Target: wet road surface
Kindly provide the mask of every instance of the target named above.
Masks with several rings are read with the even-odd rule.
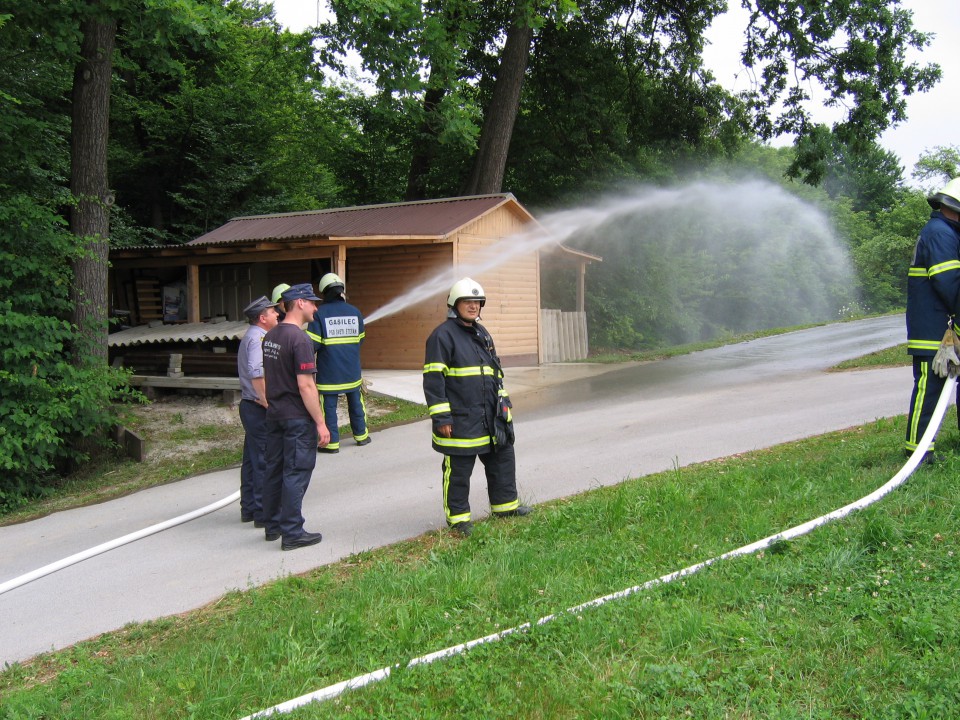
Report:
[[[519,488],[524,501],[537,503],[647,474],[904,413],[911,385],[910,368],[833,373],[822,372],[837,361],[903,342],[902,316],[833,325],[621,369],[598,368],[603,374],[557,385],[527,388],[515,394]],[[303,506],[308,530],[323,530],[322,544],[286,553],[248,524],[240,524],[237,504],[78,564],[0,596],[0,664],[14,662],[124,625],[198,608],[232,589],[243,589],[442,527],[440,456],[429,448],[429,422],[423,421],[373,434],[373,444],[361,448],[345,443],[338,455],[321,455]],[[58,513],[29,523],[0,528],[0,582],[115,538],[196,509],[232,494],[238,486],[238,468],[200,476],[101,504]],[[488,514],[485,486],[478,468],[470,496],[476,520]],[[891,452],[900,453],[899,429],[891,437]]]

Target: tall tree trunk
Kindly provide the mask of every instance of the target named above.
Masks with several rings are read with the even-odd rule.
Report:
[[[519,105],[523,81],[528,63],[533,32],[527,17],[525,1],[518,0],[507,36],[490,104],[487,109],[471,173],[462,190],[463,195],[485,194],[501,192],[511,137]]]
[[[442,87],[430,87],[425,93],[423,105],[424,119],[413,142],[412,155],[408,177],[408,181],[405,199],[409,201],[426,199],[427,189],[427,178],[436,153],[437,137],[437,123],[434,115],[439,105],[446,93],[446,89]]]
[[[71,291],[72,319],[78,330],[77,363],[105,362],[107,357],[107,308],[109,213],[112,197],[108,190],[107,157],[112,60],[116,31],[116,21],[90,18],[81,22],[81,57],[75,69],[72,94],[71,189],[75,202],[70,214],[70,231],[77,236],[83,253],[71,263],[74,277]],[[100,10],[99,3],[94,3],[94,10]]]

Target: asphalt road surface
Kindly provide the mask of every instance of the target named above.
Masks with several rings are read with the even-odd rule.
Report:
[[[624,368],[597,367],[598,374],[558,385],[536,386],[514,395],[520,498],[534,504],[646,474],[789,441],[905,413],[912,381],[909,367],[837,373],[823,372],[837,362],[905,341],[902,315],[811,329]],[[348,442],[337,455],[320,455],[304,504],[307,529],[325,534],[321,545],[282,553],[277,542],[265,543],[262,532],[239,522],[238,503],[80,563],[0,595],[0,667],[135,622],[171,615],[203,606],[231,590],[247,588],[442,527],[440,456],[431,450],[427,420],[375,433],[372,444],[359,449]],[[208,505],[233,493],[239,487],[239,468],[192,478],[111,501],[0,529],[0,583],[102,543]],[[479,465],[470,497],[476,519],[490,510]],[[890,438],[890,452],[900,452],[900,431]]]

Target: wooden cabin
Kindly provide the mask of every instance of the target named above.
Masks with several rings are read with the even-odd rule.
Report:
[[[345,280],[347,299],[368,318],[362,354],[364,368],[421,369],[426,336],[446,317],[446,293],[454,280],[470,275],[484,287],[488,299],[481,318],[494,335],[504,365],[533,365],[541,363],[540,252],[545,249],[563,256],[580,269],[581,287],[573,290],[583,311],[582,268],[597,257],[564,248],[544,237],[533,216],[510,193],[267,215],[238,217],[185,245],[113,249],[110,254],[112,307],[133,329],[110,334],[110,345],[119,349],[149,334],[151,343],[183,336],[188,328],[214,318],[231,330],[217,337],[243,336],[242,310],[255,296],[268,295],[277,284],[315,283],[324,273],[334,271]],[[380,317],[378,312],[401,299],[400,310]],[[410,292],[419,294],[408,303],[401,302]],[[160,326],[145,330],[144,323]]]

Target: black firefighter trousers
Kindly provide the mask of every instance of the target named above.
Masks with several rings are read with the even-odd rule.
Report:
[[[915,450],[928,426],[945,383],[945,379],[938,376],[933,371],[931,365],[933,358],[929,356],[915,356],[913,358],[913,365],[914,385],[908,414],[905,444],[905,450],[911,453]],[[957,398],[960,405],[960,385],[958,385]],[[960,413],[958,413],[958,427],[960,427]],[[929,451],[935,450],[932,442]]]
[[[447,524],[451,525],[471,520],[469,501],[470,481],[476,459],[479,458],[484,467],[491,510],[495,513],[515,510],[519,504],[516,483],[515,452],[512,445],[506,445],[479,455],[445,455],[442,463],[443,481],[443,498]]]

